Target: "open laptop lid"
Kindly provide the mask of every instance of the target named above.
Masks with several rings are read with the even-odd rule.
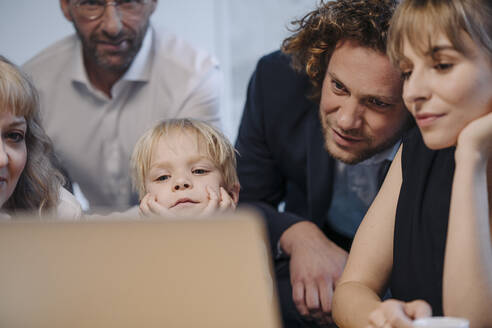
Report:
[[[167,221],[48,222],[19,220],[0,223],[0,326],[13,328],[70,327],[76,328],[145,327],[280,327],[278,305],[271,278],[271,261],[266,251],[264,223],[252,213],[239,211],[234,214],[205,221],[189,220]]]

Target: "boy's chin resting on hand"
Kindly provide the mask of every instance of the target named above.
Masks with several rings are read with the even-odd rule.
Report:
[[[168,201],[169,204],[163,204],[163,201],[159,201],[157,197],[151,193],[147,193],[141,201],[139,206],[140,210],[140,215],[146,217],[158,217],[167,219],[186,218],[194,218],[199,219],[206,218],[218,213],[235,210],[236,206],[236,202],[226,190],[222,187],[217,191],[210,187],[207,187],[207,196],[201,200],[200,197],[190,197],[183,195],[175,200]]]

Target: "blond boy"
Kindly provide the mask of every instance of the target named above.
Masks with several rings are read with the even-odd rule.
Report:
[[[235,151],[233,147],[223,134],[208,124],[201,121],[190,119],[171,119],[160,123],[145,133],[137,142],[132,157],[132,178],[140,199],[140,213],[145,216],[157,215],[165,218],[186,217],[205,217],[217,212],[228,210],[234,210],[237,204],[239,192],[239,182],[236,171]]]

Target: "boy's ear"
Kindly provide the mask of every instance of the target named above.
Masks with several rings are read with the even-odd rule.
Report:
[[[231,197],[234,202],[235,205],[237,205],[239,198],[240,185],[239,184],[235,184],[231,189],[229,192]]]

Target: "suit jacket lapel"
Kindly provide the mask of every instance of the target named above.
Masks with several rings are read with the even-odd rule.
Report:
[[[307,170],[306,174],[307,178],[307,189],[308,209],[310,217],[321,227],[331,200],[333,182],[333,170],[334,162],[333,158],[329,155],[324,146],[324,139],[320,120],[318,114],[318,106],[313,106],[310,113],[311,117],[310,127],[307,132]]]

